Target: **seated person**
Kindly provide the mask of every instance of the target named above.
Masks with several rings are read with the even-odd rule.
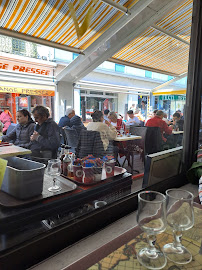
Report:
[[[98,131],[100,134],[101,139],[103,143],[104,150],[106,151],[108,147],[109,143],[109,140],[111,140],[115,139],[117,134],[116,129],[114,126],[107,121],[106,120],[104,124],[103,122],[104,118],[103,117],[103,113],[100,111],[95,111],[91,116],[93,120],[93,122],[90,122],[87,127],[87,130]]]
[[[66,112],[66,115],[60,119],[59,123],[59,127],[70,127],[76,130],[78,134],[79,136],[82,129],[86,129],[82,122],[80,117],[76,115],[75,114],[75,110],[72,108],[68,108]]]
[[[13,141],[14,145],[15,145],[29,149],[30,149],[31,145],[30,137],[33,133],[35,124],[31,117],[30,113],[25,109],[24,109],[17,111],[16,117],[18,122],[18,123],[14,129],[9,133],[8,134],[3,136],[2,139],[2,140],[6,142]]]
[[[126,125],[132,125],[139,126],[140,125],[140,121],[137,116],[134,115],[133,110],[129,110],[127,113],[129,117],[129,119],[126,123]]]
[[[31,146],[32,155],[36,157],[43,157],[41,150],[42,151],[48,151],[52,153],[52,158],[56,158],[57,156],[57,151],[60,145],[60,135],[59,128],[55,121],[52,120],[52,118],[49,118],[49,113],[48,109],[42,106],[36,106],[33,110],[32,112],[36,122],[35,130],[29,139],[33,142]]]
[[[117,130],[120,130],[123,126],[123,124],[122,119],[118,119],[117,114],[114,112],[110,112],[108,117],[110,121],[109,121],[113,127],[114,126]]]
[[[181,118],[180,113],[177,112],[173,114],[173,128],[174,130],[178,130],[179,128],[179,131],[183,131],[184,122],[185,121]]]
[[[168,135],[172,134],[172,128],[168,127],[168,126],[165,121],[162,120],[164,116],[164,112],[160,110],[159,109],[156,113],[156,115],[152,118],[147,121],[146,126],[151,127],[159,127],[160,129],[163,141],[165,142],[168,140],[164,137],[164,133]]]
[[[3,134],[3,124],[0,120],[0,136],[4,135]]]
[[[3,124],[4,125],[3,128],[3,134],[6,134],[6,132],[8,128],[11,124],[11,118],[8,113],[7,113],[4,111],[0,110],[0,120]]]
[[[110,111],[107,109],[105,110],[104,111],[104,120],[107,120],[109,123],[109,119],[108,116]]]

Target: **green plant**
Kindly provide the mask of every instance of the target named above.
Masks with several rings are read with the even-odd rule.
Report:
[[[191,167],[187,172],[187,177],[190,183],[198,185],[199,184],[199,180],[202,175],[202,162],[196,161],[198,162],[194,162]],[[196,153],[197,153],[202,150],[200,149],[201,150],[197,150]]]

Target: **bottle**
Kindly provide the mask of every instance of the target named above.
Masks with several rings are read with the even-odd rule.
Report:
[[[63,159],[65,155],[64,153],[65,149],[65,144],[61,144],[60,158],[61,162],[61,173],[63,173]]]
[[[63,175],[68,176],[68,166],[71,162],[70,156],[69,155],[69,151],[70,147],[69,146],[65,146],[65,155],[62,162],[63,164]]]
[[[75,154],[73,153],[71,153],[71,161],[69,165],[68,166],[68,175],[69,177],[73,177],[74,176],[73,171],[73,165],[75,158]]]

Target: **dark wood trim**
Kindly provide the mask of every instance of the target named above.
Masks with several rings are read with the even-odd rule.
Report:
[[[189,169],[193,161],[196,160],[196,156],[195,152],[198,148],[199,131],[200,123],[201,104],[202,86],[202,0],[193,0],[193,12],[192,25],[190,47],[189,59],[188,76],[186,96],[185,118],[184,131],[184,154],[183,159],[185,170]]]

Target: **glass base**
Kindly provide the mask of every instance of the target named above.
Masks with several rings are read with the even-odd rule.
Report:
[[[156,252],[149,252],[151,251],[147,248],[144,248],[140,250],[137,255],[137,258],[140,263],[141,264],[148,269],[161,269],[165,267],[167,262],[167,260],[164,254],[159,250],[154,251]]]
[[[54,186],[53,186],[49,188],[48,187],[48,191],[53,192],[57,192],[61,190],[62,188],[60,186],[56,185]]]
[[[173,243],[171,243],[164,245],[163,250],[163,251],[168,259],[173,262],[179,264],[186,264],[190,262],[191,262],[192,258],[192,254],[183,246],[179,247],[178,248],[174,247]]]

